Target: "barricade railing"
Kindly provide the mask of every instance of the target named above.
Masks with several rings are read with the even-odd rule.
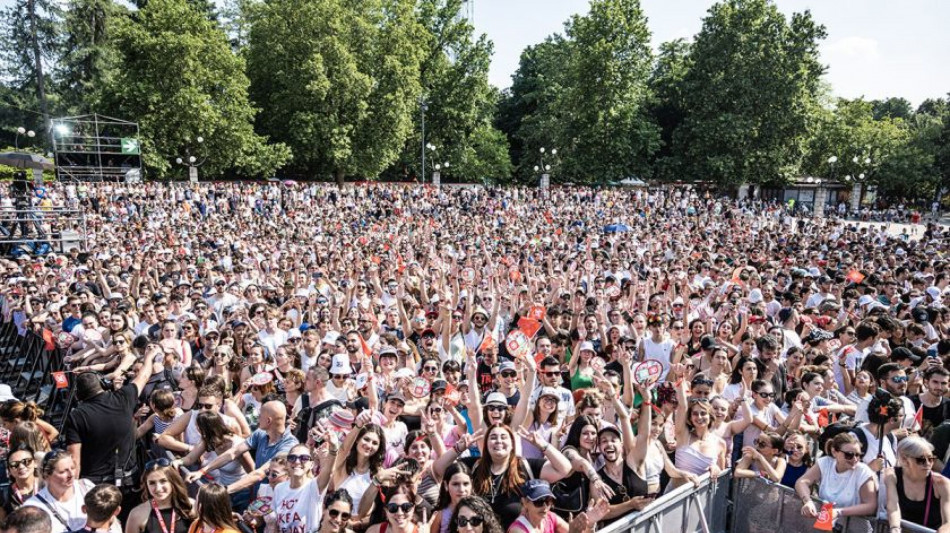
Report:
[[[46,419],[61,431],[74,396],[73,379],[68,379],[68,388],[57,388],[52,373],[65,370],[64,351],[55,345],[49,350],[47,341],[43,338],[42,327],[32,324],[28,317],[23,317],[23,321],[18,327],[15,310],[8,309],[8,302],[4,296],[0,295],[0,308],[3,320],[0,324],[0,382],[10,386],[13,394],[18,400],[35,402],[44,410]]]
[[[713,481],[708,474],[700,477],[700,485],[686,484],[662,496],[642,511],[629,514],[598,531],[598,533],[664,533],[668,532],[691,533],[726,533],[730,509],[729,488],[732,480],[731,473],[727,472]]]
[[[762,477],[750,478],[736,479],[731,499],[733,508],[731,533],[773,533],[781,531],[814,531],[815,519],[801,515],[802,503],[793,488],[770,482]],[[875,517],[843,517],[838,520],[835,531],[850,533],[888,533],[889,529],[887,520],[880,520]],[[933,533],[934,530],[902,520],[901,527],[904,533]],[[815,499],[816,509],[821,509],[823,502]]]

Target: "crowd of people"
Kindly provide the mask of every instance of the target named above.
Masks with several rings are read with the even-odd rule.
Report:
[[[0,260],[0,292],[5,320],[35,331],[66,354],[67,376],[77,400],[60,428],[50,424],[37,404],[18,400],[8,385],[0,385],[0,415],[8,485],[0,496],[7,531],[105,531],[133,533],[364,533],[582,533],[647,508],[667,491],[730,471],[737,478],[758,477],[796,490],[805,516],[818,517],[823,502],[832,504],[831,518],[880,515],[897,532],[903,520],[950,532],[950,484],[940,471],[950,468],[950,275],[947,232],[933,223],[910,234],[833,219],[790,219],[782,205],[732,200],[683,188],[647,190],[568,188],[451,188],[374,184],[345,187],[283,183],[177,184],[52,184],[43,192],[46,205],[83,208],[89,233],[83,249]]]

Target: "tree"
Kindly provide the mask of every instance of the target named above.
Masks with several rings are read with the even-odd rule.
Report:
[[[871,102],[873,110],[873,119],[878,120],[885,118],[900,118],[905,120],[909,120],[913,116],[914,112],[913,108],[908,100],[900,97],[892,97],[881,100],[874,100]]]
[[[248,102],[247,92],[249,83],[244,71],[244,60],[233,54],[224,32],[186,0],[150,0],[144,8],[118,22],[115,33],[115,43],[120,56],[120,67],[117,74],[106,86],[104,102],[114,115],[134,118],[140,124],[143,160],[153,177],[166,178],[181,173],[184,169],[174,170],[171,164],[175,157],[196,152],[203,161],[202,172],[214,176],[230,173],[248,177],[269,176],[291,157],[288,149],[282,144],[266,145],[266,138],[254,134],[253,126],[255,110]],[[204,142],[199,145],[197,137],[203,137]]]
[[[62,96],[62,107],[67,114],[74,115],[89,113],[96,108],[103,87],[116,73],[119,58],[111,38],[111,29],[116,19],[126,17],[128,12],[112,0],[70,0],[64,21],[65,39],[62,56],[59,62],[57,89]]]
[[[521,55],[518,69],[512,77],[512,85],[502,96],[499,102],[495,120],[496,127],[506,135],[516,179],[524,183],[537,182],[538,176],[532,169],[538,162],[536,150],[540,147],[556,147],[563,137],[561,130],[569,111],[559,105],[567,82],[565,65],[571,60],[571,42],[560,35],[552,35],[543,42],[526,48]]]
[[[725,185],[778,182],[797,174],[820,91],[820,79],[825,69],[818,61],[818,41],[825,37],[825,28],[813,21],[809,12],[793,14],[789,22],[770,0],[726,0],[711,7],[692,48],[688,69],[683,81],[683,104],[687,117],[674,133],[674,153],[682,161],[683,178],[709,180]]]
[[[419,23],[424,30],[423,59],[420,63],[418,76],[427,106],[426,117],[426,143],[438,147],[432,155],[436,160],[452,162],[449,172],[443,174],[469,181],[490,177],[507,177],[510,172],[510,161],[498,158],[499,152],[508,150],[503,136],[493,133],[492,117],[496,106],[497,95],[488,82],[488,75],[493,47],[485,35],[473,38],[474,29],[470,21],[460,16],[463,0],[421,0],[416,11]],[[413,121],[413,127],[399,158],[388,173],[404,176],[419,175],[422,141],[417,106]],[[486,142],[500,142],[499,146],[490,146]]]
[[[574,17],[567,29],[568,37],[572,39],[572,61],[566,65],[568,80],[561,105],[570,110],[559,145],[563,159],[562,174],[577,182],[600,183],[649,174],[649,160],[659,146],[659,131],[645,114],[645,105],[649,99],[648,81],[652,67],[649,29],[638,0],[593,0],[588,15]]]
[[[54,64],[60,52],[62,41],[59,28],[63,15],[56,2],[49,0],[17,0],[0,12],[1,27],[0,34],[0,79],[4,80],[6,90],[15,94],[14,105],[22,109],[33,110],[39,109],[42,121],[25,116],[21,113],[10,113],[5,117],[15,122],[4,125],[14,127],[26,124],[31,125],[40,136],[45,136],[51,108],[55,106],[55,96],[50,94],[49,69],[45,64]]]
[[[683,100],[683,80],[689,68],[689,58],[690,44],[683,39],[661,43],[655,67],[649,83],[653,94],[648,109],[648,113],[659,128],[661,144],[653,163],[653,177],[665,181],[672,181],[678,177],[679,162],[673,151],[673,134],[686,117]]]
[[[421,90],[418,73],[423,54],[424,31],[413,13],[414,3],[410,0],[370,0],[355,2],[340,0],[274,0],[257,6],[253,14],[247,53],[252,100],[264,109],[257,121],[260,130],[288,144],[295,153],[293,171],[308,177],[330,174],[341,184],[346,175],[372,179],[396,160],[411,132]]]

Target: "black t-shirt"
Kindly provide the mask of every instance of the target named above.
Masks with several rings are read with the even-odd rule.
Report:
[[[135,425],[133,419],[139,393],[137,386],[130,382],[117,391],[109,391],[82,402],[67,415],[64,431],[66,445],[81,444],[81,465],[80,476],[84,478],[99,478],[114,479],[117,464],[123,470],[130,470],[134,462],[132,458],[133,452]]]
[[[521,494],[517,491],[509,492],[502,489],[502,475],[492,475],[492,482],[493,490],[485,494],[480,494],[495,511],[499,518],[503,531],[507,531],[509,526],[516,520],[521,513],[522,508],[521,501]],[[546,461],[545,459],[522,459],[520,467],[521,478],[525,480],[540,477],[541,471]],[[473,473],[480,458],[474,457],[467,457],[458,460],[468,466]],[[531,467],[531,476],[525,469],[525,464]]]
[[[910,397],[915,409],[919,410],[923,406],[923,412],[922,414],[923,422],[921,430],[921,435],[929,435],[930,431],[940,425],[947,417],[947,410],[950,403],[946,398],[942,398],[940,404],[935,407],[931,407],[922,404],[921,400],[919,395],[914,395]]]

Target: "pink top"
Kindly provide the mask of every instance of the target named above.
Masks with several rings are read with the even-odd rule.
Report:
[[[535,529],[524,515],[520,515],[508,528],[507,533],[532,533]],[[556,517],[553,513],[549,512],[545,517],[539,528],[541,533],[555,533],[557,525]]]

